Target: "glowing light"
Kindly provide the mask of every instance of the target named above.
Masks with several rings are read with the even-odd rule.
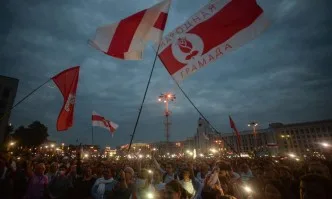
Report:
[[[331,146],[327,143],[324,142],[320,144],[324,147],[328,147]]]
[[[153,173],[152,170],[148,170],[148,173],[151,174]]]
[[[147,193],[147,198],[149,199],[153,199],[154,197],[153,193]]]
[[[243,187],[244,189],[247,193],[251,193],[252,191],[252,189],[248,186]]]
[[[9,142],[11,143],[8,145],[13,146],[15,145],[15,142]]]
[[[90,156],[88,154],[84,154],[84,157],[87,158]]]
[[[140,153],[139,158],[143,158],[143,154],[142,156]]]
[[[296,155],[292,153],[290,153],[289,156],[293,158],[297,156]]]
[[[51,144],[52,149],[55,145],[53,144]]]
[[[161,99],[161,98],[159,98],[158,100],[160,103]]]
[[[209,150],[213,153],[217,153],[217,150],[213,148],[212,148]]]

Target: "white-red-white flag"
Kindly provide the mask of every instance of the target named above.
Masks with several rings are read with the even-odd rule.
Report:
[[[226,53],[240,47],[249,41],[253,39],[264,30],[268,25],[268,20],[264,17],[262,8],[257,4],[256,0],[213,0],[188,19],[185,23],[178,27],[163,38],[160,44],[159,57],[166,68],[176,81],[180,81],[195,72],[199,69],[206,66],[210,63],[221,57]]]
[[[94,111],[92,113],[92,126],[96,126],[104,128],[108,130],[113,134],[119,126],[119,125],[107,119],[105,119],[105,118]]]
[[[103,52],[108,55],[121,59],[128,60],[138,60],[142,59],[142,55],[144,50],[145,45],[148,41],[152,41],[158,44],[161,41],[163,32],[166,24],[169,9],[171,0],[165,0],[149,8],[144,10],[143,10],[128,17],[124,19],[119,22],[109,25],[104,26],[97,28],[96,34],[94,39],[90,40],[90,44],[95,48]]]

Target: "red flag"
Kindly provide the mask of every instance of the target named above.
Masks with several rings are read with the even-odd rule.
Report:
[[[181,25],[164,37],[160,44],[159,57],[166,68],[176,81],[181,81],[192,73],[221,57],[226,53],[240,47],[254,38],[262,32],[268,26],[268,20],[264,17],[262,9],[257,5],[256,0],[214,0],[205,6]]]
[[[234,131],[237,137],[238,149],[239,150],[240,149],[241,139],[240,135],[233,120],[232,120],[231,116],[229,116],[230,124],[230,126]]]
[[[144,50],[145,44],[149,41],[153,41],[159,44],[165,27],[168,15],[170,4],[170,0],[165,0],[147,9],[143,10],[128,17],[124,19],[119,22],[109,25],[103,26],[98,28],[96,32],[95,39],[90,41],[91,45],[95,48],[103,52],[108,55],[121,59],[128,60],[138,60],[142,59],[142,54]]]
[[[115,123],[109,120],[105,119],[105,118],[94,111],[93,110],[92,117],[92,126],[98,126],[104,128],[108,130],[113,134],[119,126]]]
[[[64,99],[64,103],[58,117],[57,124],[57,131],[62,131],[66,130],[71,127],[72,127],[73,123],[74,106],[75,102],[77,86],[79,77],[79,71],[80,67],[76,66],[63,71],[52,78],[52,79],[59,89]]]

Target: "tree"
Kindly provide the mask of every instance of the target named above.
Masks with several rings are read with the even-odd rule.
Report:
[[[43,124],[38,121],[36,121],[32,123],[27,127],[21,126],[17,129],[15,131],[13,135],[12,136],[18,143],[21,146],[31,147],[34,146],[38,146],[47,140],[48,135],[49,136],[47,132],[48,130],[48,128]]]

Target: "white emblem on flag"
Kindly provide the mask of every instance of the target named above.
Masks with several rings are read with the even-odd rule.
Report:
[[[189,63],[193,58],[197,56],[201,56],[203,52],[204,46],[203,40],[197,35],[195,34],[182,34],[182,35],[178,37],[177,41],[172,43],[172,52],[174,56],[179,62],[184,63]]]
[[[74,105],[75,103],[75,95],[69,94],[69,95],[64,108],[66,112],[69,112],[70,110],[70,105]]]

